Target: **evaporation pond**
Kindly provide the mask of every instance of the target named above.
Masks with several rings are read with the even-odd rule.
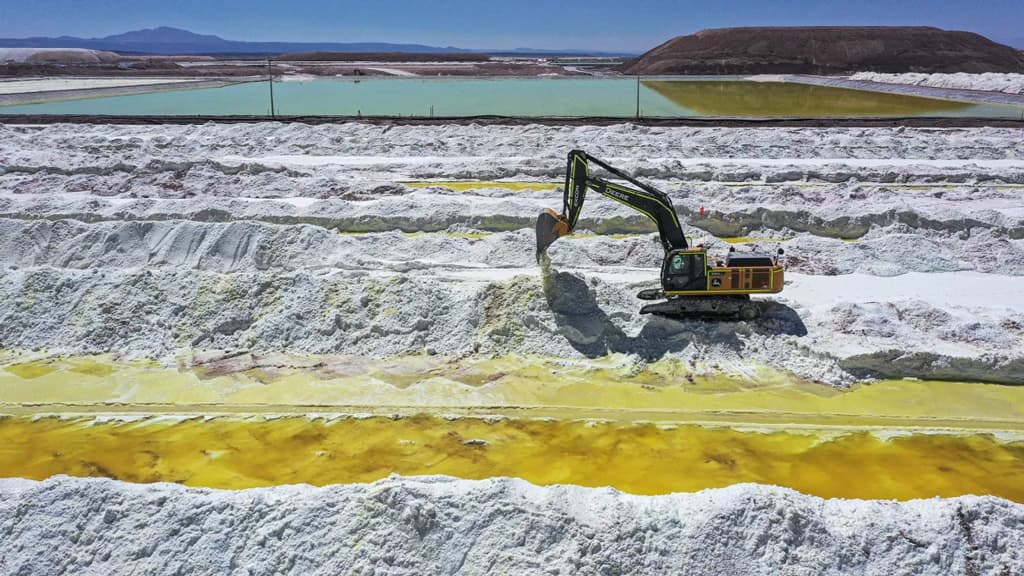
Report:
[[[338,78],[274,83],[276,110],[281,115],[467,116],[484,115],[528,116],[590,116],[635,117],[639,100],[640,114],[649,117],[726,116],[753,117],[936,116],[1019,117],[1023,109],[1018,106],[970,103],[906,95],[793,83],[667,78],[644,80],[638,85],[634,78]],[[215,88],[204,88],[15,105],[0,106],[1,114],[182,115],[266,115],[270,112],[268,83],[262,81]]]
[[[511,475],[542,485],[563,483],[587,486],[611,486],[631,493],[654,494],[697,490],[746,482],[773,484],[824,497],[904,499],[984,493],[1024,502],[1024,442],[1001,439],[991,434],[889,434],[864,431],[764,431],[688,425],[663,427],[655,424],[517,419],[442,418],[423,415],[405,418],[383,416],[358,418],[166,417],[0,417],[0,476],[42,479],[58,474],[115,478],[135,482],[169,481],[189,485],[232,489],[294,483],[326,484],[376,481],[393,473],[405,475],[442,474],[472,479]]]

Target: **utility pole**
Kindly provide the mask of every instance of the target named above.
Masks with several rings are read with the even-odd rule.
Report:
[[[635,117],[638,121],[640,118],[640,77],[641,76],[637,75],[636,80],[636,102]]]
[[[276,116],[275,112],[275,108],[273,88],[272,60],[268,58],[267,62],[268,70],[268,80],[270,99],[270,115],[272,118]]]

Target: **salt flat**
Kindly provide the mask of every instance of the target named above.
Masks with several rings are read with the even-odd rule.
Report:
[[[40,92],[79,90],[86,90],[98,88],[109,88],[184,83],[202,81],[202,78],[158,77],[148,78],[129,77],[121,78],[76,78],[49,78],[6,80],[0,81],[0,94],[24,94]]]

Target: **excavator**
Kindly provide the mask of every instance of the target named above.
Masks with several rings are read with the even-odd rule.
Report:
[[[778,259],[784,252],[780,249],[775,257],[755,252],[739,252],[731,248],[724,262],[718,261],[711,265],[704,245],[690,246],[681,227],[678,216],[668,195],[597,158],[581,150],[572,150],[568,155],[561,214],[549,209],[540,214],[536,223],[536,253],[538,264],[546,255],[546,251],[558,238],[570,234],[576,226],[589,189],[610,199],[621,203],[647,216],[656,224],[665,254],[661,269],[661,288],[641,290],[636,297],[644,300],[658,300],[641,308],[640,313],[685,318],[737,318],[749,321],[759,317],[762,309],[749,295],[779,293],[783,290],[784,270]],[[591,163],[635,187],[627,186],[590,173]]]

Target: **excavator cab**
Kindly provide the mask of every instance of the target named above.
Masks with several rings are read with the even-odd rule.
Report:
[[[707,285],[707,276],[706,251],[699,248],[695,249],[676,250],[669,253],[663,262],[662,271],[662,285],[666,291],[674,290],[679,291],[705,290]]]
[[[718,262],[713,266],[708,263],[706,249],[701,245],[694,248],[670,251],[666,256],[662,268],[662,287],[667,296],[685,296],[769,293],[777,293],[782,290],[784,281],[783,270],[777,259],[761,253],[730,251],[725,263]]]

